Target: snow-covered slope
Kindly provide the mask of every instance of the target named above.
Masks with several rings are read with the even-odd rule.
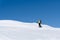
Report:
[[[3,27],[20,27],[32,29],[33,28],[34,29],[38,29],[39,28],[37,23],[26,23],[17,21],[11,20],[0,20],[0,26]],[[45,29],[43,28],[48,29],[52,29],[53,27],[46,25],[42,24],[41,23],[42,27],[41,29]]]
[[[26,23],[12,20],[0,20],[0,40],[60,40],[60,34],[59,36],[60,32],[60,28],[54,28],[50,26],[42,24],[41,23],[42,27],[43,28],[39,28],[37,23]]]

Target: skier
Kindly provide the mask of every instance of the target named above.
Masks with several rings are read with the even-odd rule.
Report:
[[[40,28],[42,27],[41,24],[41,20],[38,20],[38,24]]]

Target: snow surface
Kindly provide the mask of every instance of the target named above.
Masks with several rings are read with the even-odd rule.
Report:
[[[60,28],[55,28],[44,24],[40,24],[42,25],[42,28],[39,28],[37,23],[26,23],[13,20],[0,20],[0,40],[60,40]]]

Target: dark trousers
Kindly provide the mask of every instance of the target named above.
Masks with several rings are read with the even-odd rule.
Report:
[[[39,27],[41,27],[41,24],[39,22]]]

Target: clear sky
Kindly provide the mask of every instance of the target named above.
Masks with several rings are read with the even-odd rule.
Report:
[[[47,24],[55,27],[60,27],[60,1],[58,0],[0,0],[0,20],[5,19],[9,20],[7,19],[12,20],[14,20],[26,22],[37,22],[38,19],[41,19],[43,24]]]

